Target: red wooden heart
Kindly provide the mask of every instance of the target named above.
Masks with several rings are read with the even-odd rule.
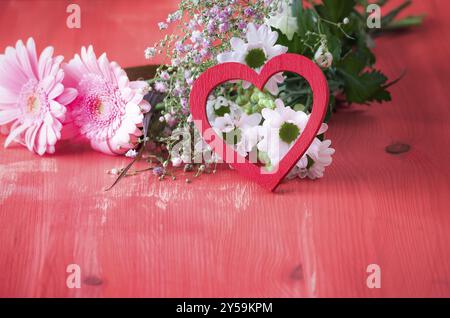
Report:
[[[275,74],[286,71],[298,74],[307,80],[313,92],[313,107],[311,116],[305,129],[298,140],[280,162],[276,172],[268,174],[261,174],[261,168],[238,155],[231,146],[222,141],[224,153],[233,153],[236,159],[231,165],[241,174],[257,182],[265,188],[271,191],[275,190],[279,184],[308,149],[316,136],[326,115],[329,96],[327,81],[322,71],[314,62],[303,56],[295,54],[283,54],[272,59],[265,65],[259,74],[245,65],[238,63],[224,63],[210,68],[201,75],[195,82],[190,95],[190,105],[192,117],[204,139],[206,129],[211,134],[211,126],[207,118],[206,105],[210,93],[218,86],[232,80],[244,80],[251,83],[261,91],[264,87],[268,80]],[[212,132],[215,142],[221,138],[216,134]],[[211,139],[204,142],[211,143]]]

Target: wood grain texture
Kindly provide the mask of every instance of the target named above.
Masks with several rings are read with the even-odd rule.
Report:
[[[326,115],[329,101],[329,91],[327,81],[322,71],[314,62],[303,56],[296,54],[283,54],[271,59],[258,73],[245,65],[237,63],[226,63],[217,65],[206,70],[194,83],[190,96],[190,109],[195,125],[205,141],[224,163],[229,163],[239,173],[270,191],[274,191],[308,149],[317,135]],[[313,109],[307,124],[299,139],[294,144],[275,169],[269,173],[254,163],[251,159],[242,157],[212,129],[207,116],[206,105],[209,97],[213,90],[223,84],[235,80],[244,80],[252,84],[261,92],[271,77],[281,72],[291,72],[300,75],[309,83],[313,96]]]
[[[410,13],[426,12],[428,16],[425,26],[412,32],[383,38],[377,42],[378,64],[392,79],[407,69],[407,76],[393,88],[393,102],[369,107],[355,106],[338,112],[332,119],[328,135],[337,151],[324,179],[317,181],[295,181],[281,185],[277,194],[269,193],[224,167],[213,177],[205,176],[187,185],[184,180],[157,182],[150,173],[128,178],[110,192],[103,191],[114,179],[104,171],[127,164],[127,159],[107,156],[91,151],[87,145],[60,144],[55,156],[37,157],[21,147],[0,150],[0,297],[235,297],[391,297],[450,297],[450,232],[449,197],[450,183],[449,150],[450,91],[447,87],[450,80],[450,64],[446,62],[450,51],[450,22],[447,16],[450,3],[444,0],[416,1]],[[136,1],[136,10],[125,1],[108,2],[108,28],[112,30],[128,29],[130,33],[106,32],[101,23],[91,25],[83,34],[89,42],[103,43],[115,60],[126,66],[141,64],[141,50],[129,50],[123,48],[143,46],[138,31],[167,8],[154,9],[156,4],[173,5],[174,1]],[[71,36],[62,42],[67,30],[52,28],[48,22],[64,15],[56,10],[43,10],[40,2],[22,15],[17,15],[24,2],[1,1],[1,46],[14,43],[18,37],[34,32],[40,43],[58,43],[67,52],[78,49],[81,40]],[[83,280],[81,289],[67,289],[66,284],[66,266],[72,262],[81,266]],[[373,263],[380,264],[382,272],[382,289],[367,289],[366,284],[366,267]],[[385,148],[394,143],[410,144],[409,151],[398,154],[387,153]],[[21,20],[40,11],[46,18],[32,26]],[[90,1],[83,5],[88,12],[102,6],[102,1]],[[129,42],[122,42],[130,34]]]

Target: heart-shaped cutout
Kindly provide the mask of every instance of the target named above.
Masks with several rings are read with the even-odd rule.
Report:
[[[273,192],[308,149],[316,136],[326,115],[329,97],[329,93],[327,81],[322,71],[314,62],[303,56],[295,54],[284,54],[273,58],[264,66],[259,74],[245,65],[238,63],[223,63],[210,68],[203,73],[194,83],[190,96],[190,106],[192,117],[205,142],[211,144],[213,140],[209,138],[214,136],[214,143],[221,139],[222,154],[232,153],[234,157],[231,164],[236,171]],[[237,80],[243,80],[251,83],[257,88],[262,91],[266,84],[273,75],[283,72],[291,72],[302,76],[310,85],[313,95],[313,108],[307,126],[290,150],[281,160],[276,171],[269,173],[262,173],[261,168],[235,152],[233,147],[223,141],[212,128],[207,116],[206,105],[210,94],[216,87],[230,81]],[[208,139],[204,136],[207,131]]]

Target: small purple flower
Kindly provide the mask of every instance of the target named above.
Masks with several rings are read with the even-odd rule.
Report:
[[[227,32],[229,29],[229,25],[226,21],[226,23],[223,23],[219,25],[219,31],[223,33]]]
[[[201,50],[200,49],[200,54],[202,57],[203,58],[207,57],[209,54],[209,50],[204,48]]]
[[[182,96],[183,92],[181,88],[179,87],[175,87],[173,91],[173,95],[176,97],[178,97]]]
[[[182,16],[182,12],[179,10],[173,13],[168,15],[168,17],[166,21],[168,22],[166,23],[170,23],[180,20]]]
[[[153,169],[153,174],[157,176],[162,176],[164,173],[164,168],[159,166],[158,166],[154,168]]]
[[[193,56],[193,60],[195,64],[201,64],[202,62],[202,58],[200,54],[196,54]]]
[[[264,19],[264,15],[260,13],[259,13],[255,15],[255,18],[258,20],[263,20]]]
[[[164,93],[167,91],[167,87],[165,83],[161,82],[156,82],[154,86],[154,88],[157,92]]]
[[[238,26],[240,30],[245,30],[247,27],[247,23],[244,21],[240,21],[242,22],[239,22]]]
[[[220,22],[223,22],[228,21],[229,18],[228,13],[225,9],[224,11],[220,12],[220,14],[218,16]]]
[[[187,99],[185,98],[181,98],[180,101],[182,108],[186,108],[187,106]]]
[[[157,51],[156,48],[152,47],[150,47],[146,49],[144,53],[145,54],[145,58],[148,59],[152,58],[156,55]]]
[[[179,42],[176,42],[175,47],[176,50],[181,53],[184,53],[184,49],[185,51],[183,43],[181,41],[177,41]]]
[[[174,118],[174,116],[170,114],[167,114],[163,117],[165,117],[165,120],[170,127],[174,127],[177,123],[178,122],[176,118],[175,116]]]
[[[196,30],[192,32],[191,41],[194,43],[201,43],[203,40],[203,35],[201,31]]]
[[[180,59],[176,58],[175,58],[171,60],[172,66],[176,67],[179,66],[180,62],[181,63]]]
[[[181,109],[183,110],[182,111],[183,115],[189,115],[190,113],[189,109],[186,107]]]
[[[219,8],[216,4],[214,7],[210,9],[210,12],[209,12],[211,16],[217,16],[217,15],[219,12]]]
[[[194,30],[197,26],[198,24],[196,20],[192,19],[191,19],[188,26],[189,29]]]
[[[170,113],[166,113],[164,116],[165,121],[167,122],[171,120],[172,119],[172,115]]]
[[[163,71],[160,76],[161,78],[162,79],[166,81],[170,79],[170,75],[167,73],[169,72]]]
[[[189,86],[192,86],[194,82],[193,78],[188,78],[187,77],[186,82]]]
[[[248,17],[250,17],[254,15],[254,10],[250,7],[248,7],[244,9],[244,15]]]
[[[164,22],[160,22],[159,24],[158,22],[158,26],[160,30],[164,30],[168,28],[168,24]]]
[[[209,40],[205,38],[203,41],[203,46],[206,50],[207,49],[211,47],[211,43],[210,40]]]
[[[209,34],[213,34],[215,32],[216,28],[215,24],[213,20],[210,20],[207,26],[207,30]]]

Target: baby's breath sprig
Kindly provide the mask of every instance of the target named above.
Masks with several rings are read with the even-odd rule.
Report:
[[[260,25],[279,8],[279,0],[251,0],[243,2],[238,0],[227,0],[219,1],[207,0],[203,1],[189,0],[181,0],[178,10],[168,15],[167,19],[157,24],[161,31],[171,28],[172,32],[164,36],[161,40],[145,51],[146,58],[150,59],[158,55],[165,55],[170,61],[169,65],[163,65],[158,68],[155,77],[148,81],[153,89],[167,96],[159,105],[154,105],[159,114],[159,121],[166,123],[170,131],[180,127],[190,127],[191,131],[195,128],[190,121],[189,100],[190,91],[195,80],[207,69],[217,63],[216,59],[217,55],[230,49],[230,38],[235,37],[245,37],[246,30],[249,23]],[[167,144],[169,150],[171,146],[169,139],[162,136],[161,141]]]

